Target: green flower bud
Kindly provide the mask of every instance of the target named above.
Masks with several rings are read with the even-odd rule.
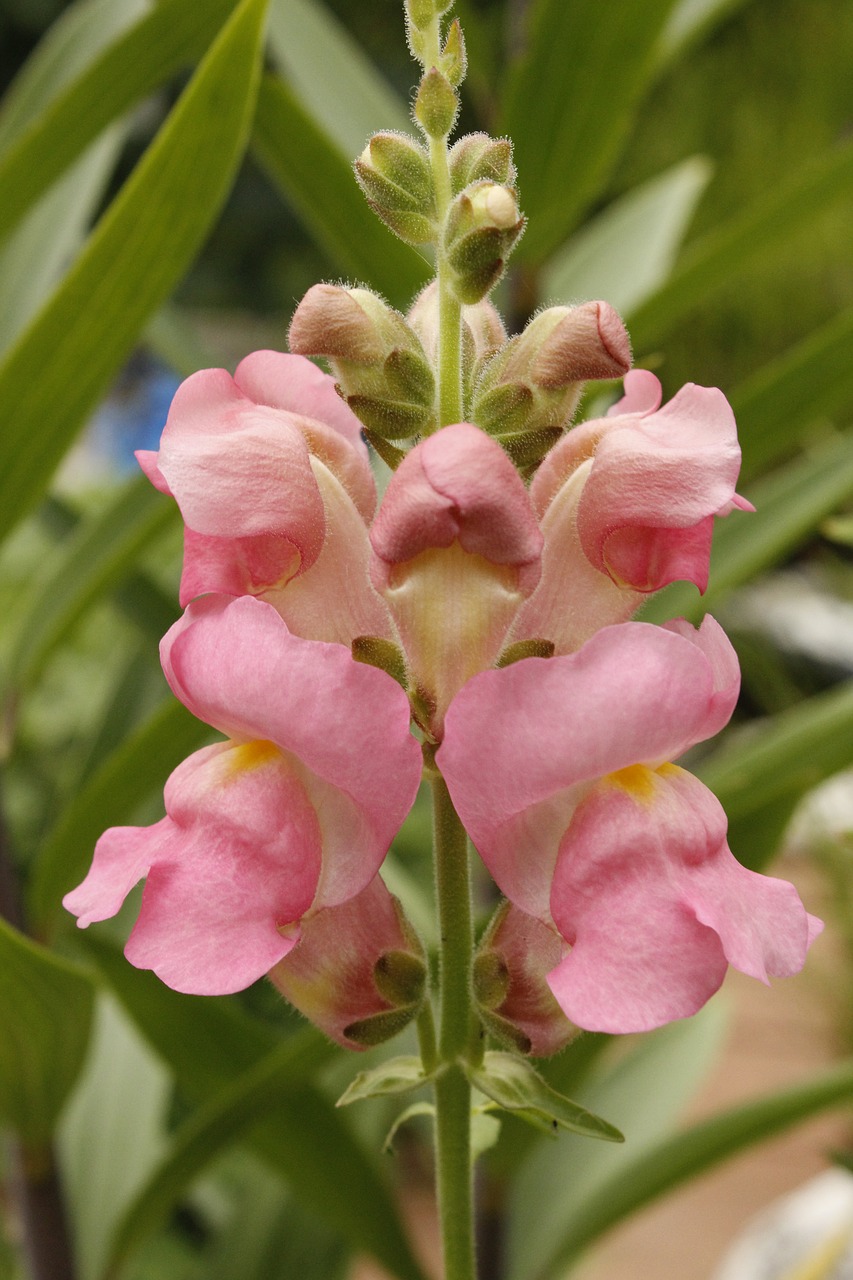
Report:
[[[356,177],[372,209],[404,241],[414,244],[434,242],[437,234],[434,192],[429,159],[424,148],[406,135],[393,133],[379,133],[372,138],[354,164]]]
[[[439,139],[447,136],[452,130],[459,107],[459,99],[449,79],[436,68],[432,67],[421,80],[414,107],[415,118],[429,137]]]
[[[519,212],[514,190],[488,181],[481,181],[461,192],[451,205],[444,234],[445,250],[453,275],[453,288],[461,302],[469,305],[479,302],[499,280],[505,268],[507,257],[523,229],[524,221]]]
[[[606,302],[591,302],[575,307],[553,307],[536,315],[521,334],[511,340],[480,369],[473,395],[472,420],[500,441],[521,468],[535,466],[571,421],[586,380],[622,377],[631,364],[629,337],[619,316]]]
[[[512,146],[510,141],[504,138],[494,139],[484,133],[465,134],[450,148],[449,161],[452,190],[455,195],[475,182],[486,180],[510,187],[514,185],[516,175],[512,157]]]
[[[451,85],[457,87],[464,80],[467,70],[467,57],[463,33],[458,19],[454,19],[449,28],[441,53],[439,61],[439,70],[444,74]]]
[[[406,0],[406,15],[410,23],[418,30],[425,30],[429,26],[436,14],[436,6],[433,0]]]
[[[290,350],[298,354],[327,357],[347,404],[370,431],[387,440],[405,439],[429,429],[434,423],[435,378],[417,335],[402,316],[369,290],[317,284],[308,291],[294,314],[289,333]]]
[[[479,365],[498,351],[506,343],[507,335],[499,313],[487,298],[475,304],[462,307],[463,374],[466,387],[470,389],[473,376]],[[433,281],[422,290],[408,312],[407,320],[418,336],[433,366],[437,363],[439,320],[439,298],[437,284]]]

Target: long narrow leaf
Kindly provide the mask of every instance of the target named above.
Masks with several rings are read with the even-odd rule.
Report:
[[[563,303],[596,298],[606,299],[623,313],[632,310],[661,287],[670,272],[685,231],[711,175],[710,163],[697,155],[678,164],[629,193],[596,216],[547,262],[542,275],[542,295],[550,301]]]
[[[219,1123],[231,1126],[230,1142],[239,1130],[248,1131],[255,1116],[262,1122],[251,1130],[251,1147],[292,1184],[295,1193],[359,1248],[374,1253],[391,1272],[405,1280],[424,1280],[407,1243],[396,1209],[373,1162],[362,1149],[337,1110],[306,1080],[335,1050],[310,1027],[303,1030],[284,1048],[261,1058],[263,1042],[269,1043],[269,1029],[245,1017],[229,1000],[183,996],[168,990],[151,974],[134,971],[117,951],[95,937],[84,939],[87,948],[147,1039],[169,1062],[189,1094],[205,1102],[205,1110],[189,1123],[174,1152],[175,1163],[164,1167],[162,1188],[150,1190],[152,1214],[183,1178],[190,1178],[216,1137]],[[244,1072],[258,1072],[257,1087],[268,1090],[269,1109],[257,1113],[252,1102],[252,1084],[234,1078]],[[232,1104],[240,1114],[229,1119]],[[283,1092],[277,1103],[274,1097],[279,1086]]]
[[[646,1151],[605,1183],[580,1206],[558,1247],[553,1250],[545,1264],[532,1274],[531,1280],[547,1280],[570,1264],[592,1241],[647,1203],[748,1146],[783,1131],[821,1111],[849,1100],[853,1092],[853,1065],[848,1062],[799,1086],[736,1108],[694,1126]]]
[[[636,351],[647,350],[694,308],[804,228],[834,201],[849,196],[853,190],[853,142],[831,151],[751,205],[743,212],[691,245],[664,288],[640,307],[630,318],[630,327]]]
[[[371,134],[379,130],[412,131],[412,121],[406,106],[366,57],[362,49],[324,5],[316,0],[272,0],[269,22],[269,43],[272,59],[311,116],[347,158],[355,158],[362,150]]]
[[[743,475],[751,476],[794,450],[806,427],[853,405],[853,310],[851,306],[740,385],[732,395],[731,401],[739,426],[739,435],[743,450]]]
[[[49,1141],[54,1124],[84,1062],[94,1004],[94,985],[88,972],[38,946],[0,919],[0,1019],[4,1031],[0,1043],[0,1120],[34,1145]]]
[[[522,186],[522,207],[530,222],[517,254],[529,261],[541,262],[564,239],[601,188],[631,124],[635,107],[653,72],[657,41],[675,0],[610,0],[605,20],[597,0],[539,0],[532,8],[527,48],[510,80],[502,127],[514,140]]]
[[[85,249],[51,300],[7,357],[0,371],[0,416],[4,422],[7,464],[0,479],[0,533],[6,532],[38,499],[65,449],[132,346],[140,328],[175,285],[196,252],[227,193],[245,145],[257,83],[266,0],[244,0],[210,50],[155,141],[100,222]]]
[[[46,110],[36,116],[7,147],[0,161],[0,188],[4,193],[0,211],[0,235],[8,233],[31,204],[49,187],[103,129],[147,93],[168,79],[176,70],[198,58],[235,5],[233,0],[207,0],[203,6],[182,0],[163,0],[146,16],[124,33],[59,94],[54,95]]]
[[[176,509],[141,476],[119,490],[115,498],[96,518],[79,528],[67,549],[52,561],[50,572],[35,587],[29,605],[17,622],[10,663],[10,681],[17,694],[35,676],[57,643],[61,642],[89,605],[123,577],[150,540],[176,521]]]
[[[107,1274],[113,1274],[141,1241],[164,1220],[195,1177],[232,1143],[246,1138],[256,1127],[274,1128],[283,1148],[291,1147],[300,1166],[300,1179],[312,1174],[320,1183],[321,1204],[328,1209],[329,1180],[336,1180],[342,1125],[335,1123],[330,1133],[328,1121],[334,1112],[312,1087],[294,1078],[294,1050],[287,1041],[203,1104],[177,1131],[164,1161],[156,1168],[119,1223],[113,1239]],[[327,1178],[311,1167],[319,1163],[331,1168]],[[334,1162],[328,1159],[329,1151],[337,1153]]]
[[[31,892],[31,911],[35,929],[39,934],[49,934],[55,926],[62,896],[81,880],[88,867],[96,840],[107,826],[129,822],[139,804],[161,788],[168,773],[210,734],[210,730],[176,702],[171,699],[113,754],[57,820],[37,860]]]
[[[303,220],[306,227],[328,255],[333,267],[354,281],[363,281],[376,287],[393,303],[404,306],[426,282],[431,268],[422,256],[396,238],[372,213],[354,179],[351,164],[304,109],[289,86],[276,77],[267,74],[261,83],[252,144],[263,166]]]

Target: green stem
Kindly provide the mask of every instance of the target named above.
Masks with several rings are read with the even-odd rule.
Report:
[[[438,427],[463,421],[464,416],[461,358],[462,323],[461,305],[452,287],[449,268],[440,238],[436,248],[436,272],[439,301],[439,335],[437,364],[438,394]],[[447,137],[429,139],[429,149],[435,196],[438,225],[443,228],[452,199]],[[425,68],[438,63],[441,44],[440,21],[437,15],[428,36],[430,55],[425,64]]]
[[[472,1009],[471,998],[471,972],[473,949],[472,909],[467,836],[456,813],[443,778],[436,776],[432,780],[435,866],[440,934],[440,976],[441,998],[439,1042],[440,1070],[435,1084],[437,1184],[446,1280],[476,1280],[473,1219],[473,1186],[470,1137],[471,1088],[463,1068],[471,1040]]]

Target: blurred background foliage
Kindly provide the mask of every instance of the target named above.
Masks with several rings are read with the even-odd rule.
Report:
[[[368,216],[348,165],[372,128],[404,128],[414,75],[397,0],[272,0],[266,54],[260,40],[263,0],[77,0],[0,0],[0,79],[10,89],[0,122],[0,380],[5,461],[0,476],[0,680],[3,751],[0,964],[0,1119],[9,1126],[7,1239],[0,1249],[0,1277],[23,1275],[20,1242],[33,1187],[66,1186],[77,1267],[85,1280],[232,1276],[332,1280],[362,1251],[405,1280],[422,1279],[377,1154],[395,1115],[381,1104],[343,1115],[331,1105],[358,1064],[327,1047],[261,986],[239,997],[213,1002],[175,995],[125,963],[118,948],[130,916],[79,936],[59,907],[105,825],[158,818],[164,777],[207,733],[166,695],[155,644],[176,615],[181,528],[169,504],[127,472],[132,445],[154,445],[176,377],[265,345],[282,347],[293,306],[317,279],[366,279],[403,307],[429,269]],[[733,849],[753,867],[768,863],[799,800],[823,779],[853,764],[853,452],[848,431],[853,410],[853,8],[844,0],[613,0],[605,29],[597,0],[459,0],[471,61],[461,128],[517,132],[521,204],[533,217],[498,303],[519,321],[537,305],[603,295],[625,312],[639,362],[658,371],[668,399],[685,380],[723,387],[737,410],[745,452],[745,486],[759,513],[719,523],[709,596],[676,586],[649,604],[649,618],[714,611],[734,634],[745,674],[738,722],[695,765],[727,804]],[[503,1249],[488,1261],[488,1280],[557,1280],[608,1227],[669,1187],[747,1144],[851,1094],[850,1064],[700,1132],[675,1133],[676,1116],[721,1044],[724,1014],[715,1009],[613,1053],[605,1038],[588,1037],[542,1070],[629,1132],[625,1150],[546,1142],[510,1119],[484,1166],[492,1212],[504,1214]],[[425,812],[418,807],[396,843],[388,875],[426,931],[431,927]],[[819,841],[841,905],[853,898],[849,837]],[[400,1134],[395,1169],[417,1178],[428,1159],[418,1120]],[[83,145],[101,137],[68,179],[60,176]]]

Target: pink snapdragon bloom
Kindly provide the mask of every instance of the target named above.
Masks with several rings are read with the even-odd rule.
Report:
[[[631,622],[604,628],[575,653],[546,660],[534,658],[472,678],[447,712],[444,742],[436,757],[464,826],[504,894],[522,910],[557,930],[567,950],[547,980],[566,1016],[581,1028],[613,1032],[642,1031],[695,1013],[720,986],[728,964],[761,979],[798,973],[821,923],[807,915],[793,886],[743,869],[726,846],[726,817],[717,799],[693,776],[670,762],[692,745],[715,735],[731,716],[740,684],[736,656],[718,624],[708,616],[698,631],[681,621],[662,628]]]
[[[454,695],[471,675],[495,663],[520,605],[536,586],[543,540],[522,479],[501,447],[477,427],[463,422],[446,427],[418,444],[403,460],[392,478],[371,531],[373,582],[388,604],[405,652],[411,681],[427,711],[424,727],[437,739],[441,734],[444,713]]]
[[[227,740],[195,752],[172,773],[165,787],[166,817],[152,826],[110,828],[98,842],[89,875],[63,902],[83,926],[115,915],[132,886],[147,876],[140,914],[126,947],[127,958],[138,967],[152,969],[175,990],[198,994],[225,994],[246,987],[288,955],[300,938],[303,917],[350,902],[371,883],[416,794],[421,774],[421,753],[409,730],[409,705],[401,689],[386,673],[356,663],[344,647],[293,636],[271,605],[248,597],[235,600],[213,595],[191,605],[162,641],[161,660],[172,690],[192,713],[227,736]]]
[[[574,426],[547,454],[531,485],[531,499],[545,535],[541,585],[519,616],[514,638],[541,637],[554,641],[557,653],[572,652],[601,627],[629,618],[644,596],[680,578],[694,582],[703,593],[707,587],[713,520],[735,509],[753,509],[735,490],[741,459],[733,413],[721,391],[688,384],[661,410],[661,384],[649,370],[633,370],[624,375],[625,396],[603,417]]]
[[[358,420],[336,394],[333,380],[304,357],[262,350],[243,359],[233,378],[223,369],[202,370],[184,381],[174,397],[158,452],[138,451],[138,461],[155,486],[176,499],[185,523],[185,552],[180,596],[182,605],[204,593],[255,594],[272,602],[296,634],[348,644],[358,634],[391,635],[387,612],[369,584],[367,527],[376,507],[375,486]]]

